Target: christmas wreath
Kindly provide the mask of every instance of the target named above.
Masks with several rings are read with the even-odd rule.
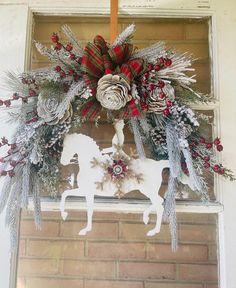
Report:
[[[177,180],[180,173],[184,173],[190,177],[196,192],[205,200],[208,200],[207,184],[204,178],[205,171],[214,173],[233,180],[232,172],[217,161],[216,152],[224,149],[219,138],[212,141],[202,137],[199,121],[209,122],[209,118],[203,114],[192,110],[189,105],[196,103],[206,103],[211,101],[210,97],[194,91],[191,86],[195,81],[194,77],[190,77],[186,73],[195,69],[191,68],[192,59],[187,53],[181,54],[166,49],[164,43],[160,42],[141,50],[137,51],[132,43],[132,38],[135,28],[133,24],[128,27],[110,44],[105,41],[102,36],[96,36],[93,41],[82,48],[80,44],[69,27],[65,25],[62,29],[70,42],[66,44],[62,43],[55,32],[51,37],[52,45],[51,50],[39,43],[35,43],[38,50],[42,55],[47,56],[54,65],[48,68],[31,71],[17,75],[8,72],[7,81],[8,88],[14,92],[11,98],[0,100],[0,106],[8,108],[10,120],[19,122],[19,126],[11,142],[3,136],[0,146],[8,146],[7,154],[1,158],[0,175],[5,178],[3,188],[0,195],[0,213],[6,205],[6,223],[10,228],[12,239],[12,247],[16,244],[17,216],[21,208],[27,208],[29,196],[33,198],[36,225],[40,226],[41,222],[40,211],[40,192],[46,189],[54,198],[57,194],[60,175],[58,170],[64,137],[72,129],[78,129],[84,121],[93,120],[97,125],[101,113],[106,112],[109,123],[117,119],[124,119],[133,133],[139,157],[145,158],[143,143],[148,147],[151,158],[157,160],[168,159],[170,164],[170,173],[168,189],[165,196],[166,207],[173,207],[166,212],[169,219],[174,218],[173,213]],[[113,174],[113,166],[107,170]]]

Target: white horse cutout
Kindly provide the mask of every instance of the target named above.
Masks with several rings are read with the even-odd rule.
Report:
[[[65,210],[65,205],[66,197],[71,196],[83,196],[86,198],[87,208],[87,226],[79,232],[79,235],[84,235],[92,229],[92,219],[94,208],[94,196],[113,197],[117,189],[114,183],[110,181],[104,184],[103,189],[97,189],[96,183],[102,180],[105,171],[100,167],[92,167],[91,163],[94,158],[103,161],[109,159],[110,155],[105,155],[102,153],[115,153],[115,145],[123,145],[124,138],[123,135],[123,120],[121,120],[114,125],[115,127],[116,133],[112,141],[113,146],[111,148],[107,148],[101,151],[96,143],[92,138],[85,135],[76,133],[65,136],[61,158],[61,164],[68,165],[74,154],[78,155],[80,170],[77,176],[77,183],[79,184],[79,188],[68,190],[62,193],[60,205],[61,216],[65,220],[68,214]],[[161,225],[163,212],[163,198],[157,194],[162,182],[162,169],[169,167],[169,160],[163,160],[157,161],[148,158],[142,159],[136,159],[132,158],[131,162],[132,170],[138,174],[142,174],[143,181],[139,182],[134,179],[130,179],[124,180],[122,187],[122,192],[125,194],[133,190],[138,190],[151,200],[151,205],[143,212],[143,221],[146,225],[149,220],[149,214],[154,210],[157,216],[155,227],[147,233],[148,236],[152,236],[159,233]],[[187,184],[191,187],[189,181],[189,177],[183,175],[180,180],[183,184]]]

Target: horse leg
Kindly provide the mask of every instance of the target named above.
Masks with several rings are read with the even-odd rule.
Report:
[[[153,196],[155,197],[150,198],[152,204],[150,208],[156,211],[156,217],[157,215],[156,223],[155,227],[152,230],[148,231],[147,236],[153,236],[158,233],[160,232],[161,225],[163,213],[164,209],[162,203],[163,203],[163,199],[158,195]]]
[[[79,190],[77,187],[76,189],[66,190],[66,191],[62,193],[61,198],[60,204],[61,218],[62,216],[63,220],[67,220],[66,219],[68,215],[68,212],[65,211],[65,202],[67,197],[70,196],[82,196],[84,195],[79,195]]]
[[[149,220],[149,215],[153,209],[153,205],[152,204],[148,207],[147,207],[143,213],[143,221],[145,225],[148,224]]]
[[[86,235],[87,233],[87,232],[91,231],[92,227],[92,219],[94,208],[94,195],[88,194],[90,195],[86,195],[87,211],[87,223],[86,227],[79,231],[81,232],[77,233],[80,235]]]

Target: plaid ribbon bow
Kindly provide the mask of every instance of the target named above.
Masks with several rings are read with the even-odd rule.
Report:
[[[94,39],[93,43],[89,42],[86,46],[84,50],[84,54],[82,59],[81,68],[84,73],[84,78],[85,82],[90,88],[94,96],[96,95],[97,83],[100,78],[105,74],[109,73],[118,75],[123,78],[129,83],[136,77],[143,73],[145,68],[145,64],[143,59],[135,59],[129,60],[132,54],[133,50],[133,45],[128,43],[109,48],[108,47],[105,41],[102,37],[98,35]]]

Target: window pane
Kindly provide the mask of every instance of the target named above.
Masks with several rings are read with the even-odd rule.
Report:
[[[196,60],[193,65],[196,70],[193,74],[197,74],[197,81],[195,89],[205,93],[210,93],[211,83],[208,32],[208,19],[188,19],[134,18],[119,18],[119,31],[121,31],[129,24],[134,22],[136,25],[136,32],[133,40],[138,49],[151,45],[157,41],[165,41],[169,48],[182,52],[190,52]],[[109,41],[109,19],[105,18],[95,17],[91,18],[87,17],[50,17],[36,16],[35,21],[34,39],[49,46],[51,46],[50,39],[51,33],[59,31],[60,37],[66,41],[61,30],[61,25],[66,24],[70,25],[72,29],[84,45],[89,41],[91,41],[95,35],[100,34],[104,36],[107,41]],[[93,123],[86,122],[79,131],[93,138],[101,148],[110,147],[114,131],[112,125],[106,122],[106,115],[103,115],[97,128]],[[67,188],[77,187],[76,178],[79,168],[77,164],[72,164],[67,167],[61,167],[61,181],[59,189],[59,194]],[[32,68],[44,67],[49,65],[46,58],[42,56],[33,47],[32,60]],[[125,144],[124,148],[126,153],[130,154],[130,149],[135,150],[135,146],[133,136],[128,127],[125,127]],[[199,200],[196,194],[183,187],[183,193],[178,197],[188,200]],[[209,187],[210,199],[215,201],[214,190],[213,175],[206,175]],[[162,196],[166,190],[168,179],[168,169],[163,172],[163,183],[159,192]],[[146,199],[139,191],[132,191],[125,196],[127,198]],[[206,138],[212,138],[212,130],[210,126],[204,126]],[[70,185],[66,180],[72,175]],[[213,115],[211,111],[204,111],[207,113]],[[47,194],[47,190],[41,193]]]

